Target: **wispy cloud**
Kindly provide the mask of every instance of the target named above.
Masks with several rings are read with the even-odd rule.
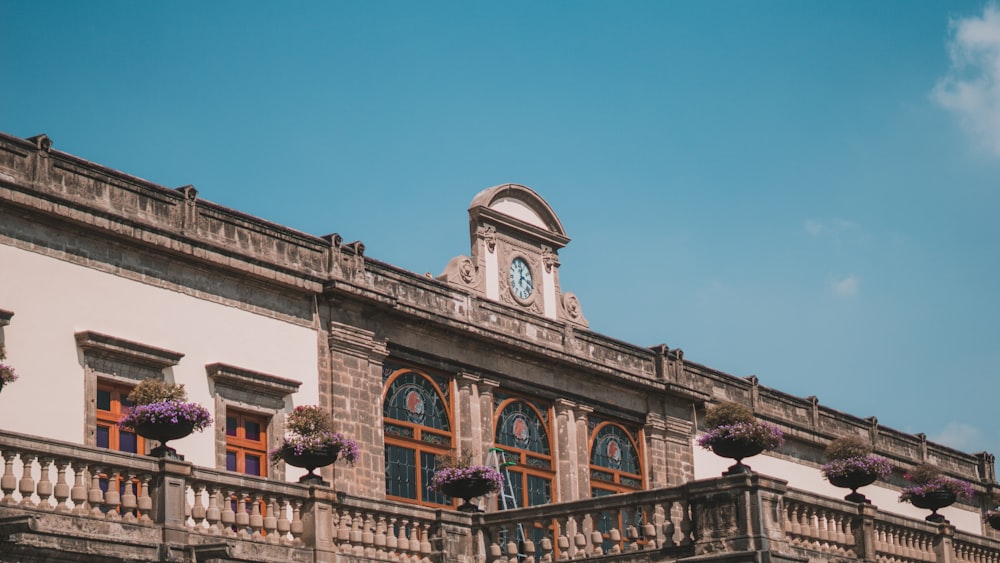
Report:
[[[839,297],[848,298],[856,296],[858,294],[860,287],[860,280],[856,275],[852,274],[845,277],[833,280],[831,283],[831,288],[834,294]]]
[[[981,17],[972,17],[956,20],[951,23],[952,36],[948,44],[951,66],[946,76],[940,79],[934,88],[932,96],[938,103],[958,116],[964,128],[968,131],[989,151],[1000,157],[1000,7],[991,3],[985,7]]]
[[[968,451],[978,447],[981,438],[981,434],[978,428],[968,424],[956,422],[949,422],[943,430],[929,437],[931,441],[937,442],[959,450]]]
[[[849,233],[861,233],[861,226],[852,221],[839,218],[834,218],[829,220],[809,219],[805,220],[803,224],[804,229],[809,235],[816,236],[824,235],[833,236],[837,236]]]

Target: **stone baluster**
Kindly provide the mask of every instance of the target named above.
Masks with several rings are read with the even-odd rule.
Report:
[[[38,507],[42,509],[48,510],[53,508],[49,500],[53,492],[53,485],[50,479],[50,470],[53,460],[49,457],[39,457],[38,460],[40,468],[40,477],[35,488],[35,494],[39,497]]]
[[[206,484],[199,482],[190,485],[193,501],[190,510],[190,517],[193,522],[193,528],[200,531],[204,526],[207,510],[203,500],[203,495],[206,489]]]
[[[417,522],[412,522],[410,526],[410,533],[408,550],[411,554],[416,555],[420,553],[420,524]]]
[[[264,537],[267,542],[271,544],[279,544],[280,538],[277,532],[277,521],[278,503],[275,497],[272,495],[267,497],[266,504],[266,514],[263,519],[262,523],[264,532]]]
[[[152,476],[148,474],[143,474],[136,477],[138,481],[137,488],[138,492],[137,505],[137,509],[139,516],[138,520],[140,524],[147,525],[152,525],[152,520],[151,516],[153,504],[152,499],[150,495],[149,486]]]
[[[376,522],[373,540],[373,544],[376,556],[377,559],[384,560],[386,556],[387,534],[387,526],[386,517],[380,514]]]
[[[67,503],[70,495],[70,489],[66,479],[66,471],[69,465],[69,461],[65,459],[60,459],[55,461],[57,472],[57,481],[54,488],[54,497],[56,501],[55,511],[60,512],[66,512],[70,509]]]
[[[91,482],[88,490],[87,501],[90,514],[96,517],[103,517],[102,506],[104,494],[100,486],[101,467],[97,465],[90,465],[88,468]]]
[[[135,513],[138,505],[136,490],[137,484],[133,473],[127,471],[119,474],[122,476],[121,506],[122,512],[122,520],[129,523],[135,523],[137,518]]]
[[[18,483],[18,490],[21,496],[20,506],[33,506],[34,502],[33,498],[35,486],[35,483],[32,474],[33,465],[36,455],[28,453],[21,453],[22,469],[22,476]]]
[[[304,530],[304,525],[301,514],[302,501],[298,500],[292,500],[292,519],[289,526],[289,530],[292,537],[292,545],[298,545],[302,544],[302,537]]]
[[[557,555],[557,560],[562,561],[569,560],[572,554],[574,548],[573,543],[573,536],[575,529],[571,530],[572,521],[570,516],[568,515],[557,518],[557,535],[556,539]]]
[[[231,537],[236,534],[234,527],[236,526],[237,516],[233,505],[235,497],[239,492],[226,488],[222,490],[222,496],[223,506],[221,514],[221,523],[223,535]]]
[[[17,487],[17,480],[13,472],[14,460],[17,456],[16,451],[6,450],[3,452],[4,466],[4,473],[0,480],[0,489],[4,494],[0,504],[7,505],[11,505],[15,504],[13,493]]]
[[[398,526],[398,518],[390,515],[386,533],[386,551],[394,557],[398,549],[398,534],[397,530]]]
[[[360,510],[355,510],[354,516],[351,520],[351,531],[350,535],[352,547],[352,554],[359,556],[364,556],[363,533],[363,529],[364,521]]]
[[[277,534],[282,545],[292,545],[292,540],[289,535],[291,528],[291,521],[289,518],[289,511],[291,508],[291,502],[287,499],[280,497],[276,500],[277,510],[277,519],[275,524]]]
[[[261,532],[263,528],[263,516],[261,513],[262,496],[258,493],[254,493],[250,496],[251,502],[251,512],[249,520],[250,532],[252,538],[258,540],[262,537]]]
[[[352,519],[347,508],[343,508],[339,514],[337,525],[337,534],[336,538],[338,551],[342,553],[350,553],[351,549],[350,536]]]
[[[374,516],[370,513],[366,513],[363,518],[363,521],[361,537],[361,543],[364,547],[363,555],[369,558],[373,557],[375,552],[374,540],[375,530],[375,523]]]
[[[237,535],[244,538],[248,538],[250,535],[248,528],[250,524],[250,515],[247,511],[247,497],[245,492],[241,491],[236,491],[236,498],[235,523],[237,530]]]
[[[552,537],[548,536],[542,538],[536,547],[536,553],[539,553],[537,560],[541,563],[549,563],[553,561],[555,557],[554,548],[555,545]]]
[[[121,480],[118,472],[109,467],[106,474],[107,490],[104,495],[105,516],[107,520],[116,521],[121,520],[120,508],[121,502],[121,496],[119,488]]]
[[[74,484],[71,489],[70,498],[73,504],[72,514],[76,515],[82,515],[88,512],[86,504],[87,497],[86,476],[85,478],[86,465],[75,463],[73,467],[75,475]]]
[[[218,535],[222,533],[221,510],[219,507],[220,487],[210,483],[207,487],[208,497],[208,506],[205,513],[205,519],[208,525],[208,532],[214,535]]]

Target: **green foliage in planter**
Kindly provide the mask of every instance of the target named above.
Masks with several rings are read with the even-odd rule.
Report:
[[[182,402],[187,400],[187,394],[183,384],[167,383],[161,380],[154,378],[145,379],[129,393],[128,400],[135,405],[144,405],[168,401]]]
[[[713,428],[740,423],[752,423],[755,421],[753,413],[749,408],[740,404],[726,401],[720,404],[707,410],[705,418],[705,423],[708,428]]]
[[[865,457],[873,453],[872,447],[869,441],[857,436],[844,436],[834,440],[829,444],[825,450],[825,456],[828,461]]]

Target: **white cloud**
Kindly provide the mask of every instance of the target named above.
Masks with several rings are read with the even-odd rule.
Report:
[[[981,437],[979,429],[971,425],[957,422],[949,422],[941,432],[929,437],[929,440],[946,445],[953,448],[964,451],[968,451],[977,447]]]
[[[947,74],[937,82],[932,95],[939,104],[957,115],[963,127],[971,133],[988,151],[1000,157],[1000,10],[995,3],[985,6],[982,17],[972,17],[956,20],[951,23],[952,37],[948,44],[951,66]]]
[[[861,233],[861,226],[852,221],[839,218],[834,218],[826,221],[814,219],[808,219],[804,221],[803,225],[806,232],[813,236],[818,236],[822,234],[827,234],[833,236],[843,235],[849,233]]]
[[[853,297],[857,295],[859,290],[860,281],[858,277],[852,274],[843,278],[832,281],[831,286],[833,293],[839,297]]]

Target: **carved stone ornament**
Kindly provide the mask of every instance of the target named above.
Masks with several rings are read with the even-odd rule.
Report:
[[[492,253],[495,251],[497,242],[496,229],[491,224],[478,228],[477,235],[485,241],[488,252]]]
[[[542,261],[544,266],[547,273],[551,272],[554,265],[557,266],[559,265],[558,256],[550,249],[546,247],[542,251]]]
[[[564,318],[575,324],[587,327],[589,324],[582,314],[582,308],[578,298],[574,293],[568,292],[563,292],[560,298],[560,304]]]
[[[463,257],[458,266],[459,275],[461,280],[468,285],[473,285],[476,283],[478,276],[478,271],[471,259],[467,257]]]

